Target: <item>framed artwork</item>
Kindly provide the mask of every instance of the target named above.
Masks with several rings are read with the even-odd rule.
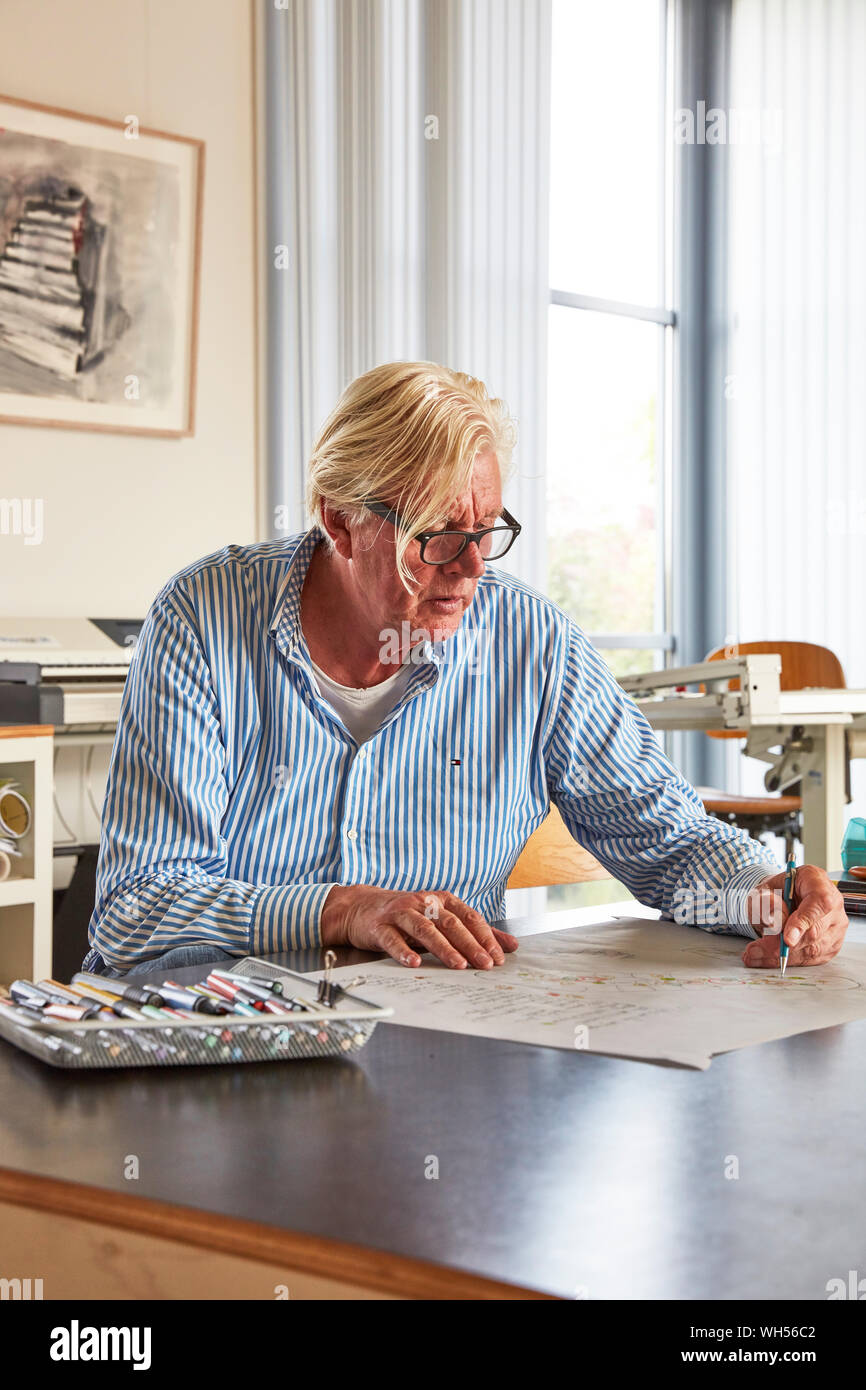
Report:
[[[116,122],[0,96],[0,419],[9,423],[179,436],[193,434],[204,164],[204,142],[138,126],[135,117]]]

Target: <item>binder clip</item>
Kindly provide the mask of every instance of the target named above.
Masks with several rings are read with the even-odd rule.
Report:
[[[336,954],[331,950],[326,950],[324,958],[324,976],[319,982],[316,1001],[328,1007],[335,1007],[337,1000],[343,992],[342,987],[331,979],[331,973],[336,960]]]

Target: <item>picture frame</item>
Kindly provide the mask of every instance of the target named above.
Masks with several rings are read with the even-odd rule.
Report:
[[[135,115],[114,120],[0,95],[0,423],[179,437],[194,434],[205,156],[205,141],[139,125]]]

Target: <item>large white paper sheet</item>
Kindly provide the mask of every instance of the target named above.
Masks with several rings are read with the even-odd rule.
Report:
[[[716,935],[664,921],[628,918],[526,937],[501,968],[455,971],[425,955],[421,968],[410,969],[391,959],[336,969],[332,978],[343,983],[364,976],[353,992],[396,1010],[390,1023],[649,1060],[664,1060],[706,1070],[714,1054],[866,1017],[866,944],[846,943],[834,961],[820,967],[789,967],[783,981],[776,971],[749,969],[740,961],[746,939]]]

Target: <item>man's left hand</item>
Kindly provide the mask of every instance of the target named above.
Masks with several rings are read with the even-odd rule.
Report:
[[[810,865],[797,868],[794,890],[794,909],[789,913],[782,900],[785,874],[779,873],[761,882],[749,895],[749,920],[761,938],[749,943],[741,958],[747,966],[759,968],[778,968],[780,959],[779,935],[781,931],[789,947],[788,966],[820,965],[832,959],[840,950],[848,925],[842,896],[823,869]]]

